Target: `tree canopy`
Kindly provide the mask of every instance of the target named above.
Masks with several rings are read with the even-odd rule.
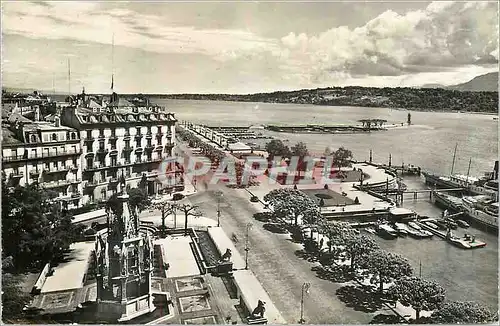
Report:
[[[297,226],[299,217],[304,215],[312,209],[318,209],[316,204],[309,196],[297,189],[281,188],[273,190],[264,196],[264,201],[272,205],[274,212],[278,218],[289,218],[295,222],[293,223]]]
[[[486,307],[476,302],[454,302],[446,302],[436,311],[431,316],[432,323],[447,324],[473,324],[491,322],[494,318],[494,314]]]
[[[285,158],[289,157],[291,153],[290,150],[281,140],[274,139],[267,143],[265,147],[265,148],[269,155],[269,158],[274,158],[272,157],[279,156]]]
[[[413,271],[411,265],[407,259],[401,255],[386,251],[387,250],[378,249],[364,255],[359,261],[360,268],[364,269],[363,275],[370,276],[370,282],[373,284],[379,283],[379,292],[383,292],[383,284],[403,277],[412,275]]]
[[[416,320],[420,319],[420,313],[422,310],[431,311],[438,309],[445,300],[445,289],[436,282],[429,280],[422,279],[418,277],[405,277],[395,281],[394,285],[390,288],[389,293],[393,296],[397,298],[402,305],[412,307],[416,313]]]
[[[305,157],[309,155],[309,152],[305,143],[301,142],[300,142],[291,147],[291,154],[292,156]]]
[[[11,256],[15,267],[19,272],[31,267],[39,267],[48,262],[61,259],[63,255],[69,248],[70,244],[82,234],[83,226],[73,224],[71,215],[66,211],[62,211],[59,203],[53,200],[49,192],[35,184],[8,190],[3,182],[2,201],[2,229],[3,251],[4,257]]]
[[[351,161],[353,157],[353,155],[351,151],[342,147],[338,148],[333,154],[333,161],[334,165],[338,167],[339,169],[343,167],[347,167],[351,166]]]
[[[367,236],[363,235],[355,234],[353,229],[344,229],[341,234],[341,238],[339,238],[343,243],[345,247],[346,258],[350,259],[350,266],[353,271],[356,269],[359,257],[369,255],[374,251],[379,249],[378,244],[371,238]]]

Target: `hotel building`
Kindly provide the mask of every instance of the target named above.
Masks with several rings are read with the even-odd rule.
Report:
[[[61,124],[78,130],[82,148],[81,162],[83,194],[83,203],[104,201],[117,192],[117,186],[122,174],[127,182],[127,187],[145,187],[150,195],[166,192],[179,191],[183,190],[182,168],[178,165],[167,171],[162,169],[161,163],[167,158],[172,157],[175,137],[175,126],[176,120],[173,113],[167,112],[166,108],[139,101],[132,103],[119,97],[116,93],[112,94],[109,103],[91,98],[83,91],[70,106],[62,109],[61,116]]]
[[[61,125],[57,117],[53,123],[39,121],[39,113],[37,110],[35,122],[15,113],[10,115],[8,121],[4,121],[2,128],[2,171],[8,187],[23,186],[37,182],[41,187],[51,190],[55,195],[57,200],[61,202],[63,208],[68,209],[80,207],[82,196],[80,158],[82,153],[79,134],[77,130]]]

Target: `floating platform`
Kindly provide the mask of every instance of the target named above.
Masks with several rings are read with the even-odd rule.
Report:
[[[268,125],[264,126],[266,130],[277,132],[294,133],[314,133],[325,134],[348,133],[365,133],[373,131],[385,131],[388,129],[381,127],[367,127],[351,125],[316,125],[296,125],[292,126],[280,125]]]
[[[434,219],[425,219],[415,223],[417,223],[421,227],[426,230],[427,230],[445,240],[455,246],[464,249],[473,249],[485,247],[486,243],[482,241],[475,239],[475,237],[466,235],[461,238],[454,236],[449,236],[444,232],[433,228],[426,224],[421,222],[429,221],[433,223]]]

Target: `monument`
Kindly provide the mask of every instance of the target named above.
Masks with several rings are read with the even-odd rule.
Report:
[[[137,211],[129,206],[129,197],[125,188],[125,180],[122,175],[118,195],[111,201],[107,210],[108,227],[106,239],[99,235],[96,241],[95,255],[97,270],[97,312],[100,319],[112,320],[120,322],[127,321],[155,310],[151,286],[151,274],[153,270],[152,261],[152,243],[149,235],[141,235],[139,231],[139,221]]]

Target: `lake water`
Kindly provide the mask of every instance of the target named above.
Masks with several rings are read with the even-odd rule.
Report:
[[[341,135],[271,133],[272,135],[289,140],[291,144],[301,141],[305,142],[310,150],[322,153],[327,145],[336,148],[343,146],[351,150],[356,160],[368,160],[372,148],[374,162],[387,162],[390,153],[394,165],[403,163],[419,165],[422,169],[444,174],[450,174],[454,147],[458,144],[454,173],[467,173],[469,158],[472,158],[471,175],[478,176],[493,169],[494,162],[498,157],[498,121],[494,121],[491,115],[421,112],[411,111],[413,126],[366,134],[339,134]],[[448,300],[477,301],[487,304],[496,312],[498,305],[498,237],[470,227],[467,232],[486,242],[487,247],[475,250],[464,250],[454,247],[440,239],[420,240],[400,238],[388,241],[376,238],[382,247],[401,254],[410,260],[417,275],[421,263],[423,277],[435,280],[446,288]],[[381,108],[339,107],[324,106],[231,102],[169,100],[161,100],[161,104],[170,108],[175,113],[178,120],[187,120],[212,126],[247,126],[261,124],[356,124],[359,119],[375,118],[386,119],[390,123],[406,122],[408,111]],[[423,215],[436,216],[441,215],[441,210],[430,203],[428,199],[423,197],[414,201],[410,195],[405,198],[404,206],[414,210]],[[425,188],[422,178],[408,177],[404,181],[410,189]]]

